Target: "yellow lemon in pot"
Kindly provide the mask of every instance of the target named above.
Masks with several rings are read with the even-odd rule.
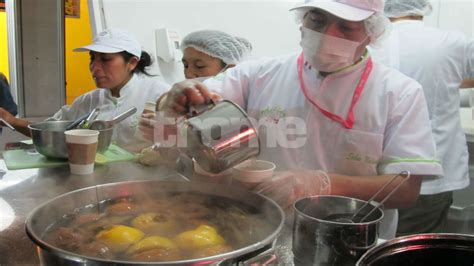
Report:
[[[180,248],[187,251],[194,251],[213,246],[218,245],[224,244],[225,242],[224,238],[218,234],[217,230],[213,227],[208,225],[199,225],[196,229],[182,232],[175,237],[175,242],[178,246]]]
[[[96,240],[97,239],[103,242],[110,248],[116,252],[125,250],[130,246],[138,241],[143,238],[144,234],[143,232],[135,228],[127,226],[121,225],[115,225],[110,228],[99,232],[96,236]]]

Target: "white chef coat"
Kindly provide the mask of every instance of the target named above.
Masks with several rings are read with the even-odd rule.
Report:
[[[374,59],[379,62],[395,68],[410,77],[416,80],[422,85],[427,103],[437,150],[437,157],[442,163],[445,177],[433,180],[424,180],[421,190],[421,194],[433,194],[460,189],[469,186],[468,159],[468,153],[465,136],[461,127],[459,110],[460,104],[459,86],[464,78],[474,77],[474,40],[469,40],[459,33],[448,32],[425,26],[422,21],[408,20],[393,22],[393,31],[387,40],[379,47],[371,49]]]
[[[441,165],[434,158],[435,150],[426,105],[421,87],[418,83],[396,71],[379,64],[375,64],[357,104],[354,109],[355,121],[352,129],[346,129],[340,124],[326,117],[306,99],[300,88],[297,71],[297,54],[258,61],[244,62],[220,75],[205,81],[206,86],[242,106],[259,125],[259,132],[261,139],[261,151],[260,158],[276,162],[279,169],[318,169],[351,176],[392,174],[407,170],[416,175],[435,175],[442,174]],[[313,98],[322,108],[345,118],[356,86],[367,63],[368,55],[361,62],[354,66],[323,78],[306,64],[303,74],[305,84]],[[382,238],[391,238],[395,235],[397,217],[396,210],[386,210],[384,226],[391,224],[382,231]],[[293,123],[299,128],[289,137],[292,141],[296,137],[300,142],[285,142],[282,137],[283,129]],[[276,146],[274,139],[278,142]]]
[[[135,141],[139,141],[134,137],[141,114],[147,101],[151,101],[156,102],[160,95],[166,92],[171,87],[154,77],[150,77],[143,74],[134,74],[132,78],[124,85],[120,91],[120,98],[113,97],[110,89],[103,89],[99,88],[84,94],[75,99],[71,106],[64,105],[58,112],[54,114],[53,119],[60,120],[73,120],[91,111],[95,108],[99,108],[100,110],[97,120],[110,120],[121,113],[133,107],[137,107],[137,112],[130,117],[115,125],[113,139],[119,144],[125,144],[129,145]]]

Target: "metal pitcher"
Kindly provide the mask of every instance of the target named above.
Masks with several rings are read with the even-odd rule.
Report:
[[[257,131],[245,111],[232,101],[225,100],[217,103],[212,102],[208,105],[202,106],[198,109],[192,108],[188,117],[178,122],[177,126],[178,130],[178,146],[180,151],[196,161],[202,169],[208,172],[215,173],[219,173],[234,166],[247,159],[259,154],[260,148]]]

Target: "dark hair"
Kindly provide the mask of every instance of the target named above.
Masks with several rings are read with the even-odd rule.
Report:
[[[142,73],[148,76],[153,76],[146,71],[146,68],[152,64],[152,60],[150,55],[146,52],[142,50],[140,59],[137,64],[137,65],[133,71],[135,73],[141,72]],[[126,51],[121,51],[123,52],[118,53],[124,58],[125,62],[129,62],[131,58],[136,56]]]
[[[219,59],[220,61],[220,62],[222,69],[226,67],[227,65],[223,60]]]
[[[6,76],[1,72],[0,73],[0,81],[2,81],[8,84],[8,80]]]

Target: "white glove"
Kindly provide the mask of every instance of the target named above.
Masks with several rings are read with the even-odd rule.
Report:
[[[294,203],[299,199],[310,196],[323,195],[329,195],[331,189],[329,176],[324,171],[316,170],[292,170],[294,171],[289,171],[277,173],[272,179],[264,182],[256,187],[255,191],[269,197],[277,202],[285,211],[290,210]]]

